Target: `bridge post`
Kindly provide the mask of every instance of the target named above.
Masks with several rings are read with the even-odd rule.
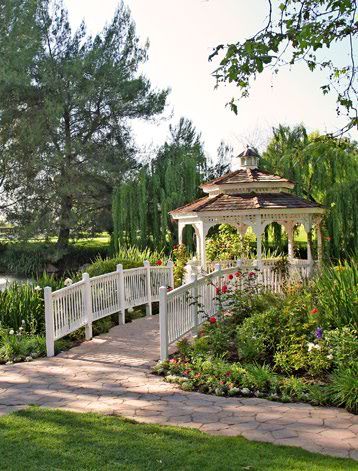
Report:
[[[52,293],[52,288],[47,286],[44,289],[45,317],[46,339],[46,343],[47,357],[54,357],[54,320],[53,316]]]
[[[159,311],[160,333],[160,357],[161,361],[168,359],[168,328],[167,305],[167,300],[168,288],[165,286],[159,288]]]
[[[144,266],[146,269],[146,288],[147,296],[146,315],[148,316],[152,316],[152,300],[151,279],[151,271],[150,262],[148,261],[144,261]]]
[[[119,312],[119,324],[125,324],[125,300],[124,279],[123,266],[122,264],[118,264],[116,268],[117,274],[118,275],[117,280],[117,292],[118,296]]]
[[[82,278],[84,282],[84,303],[85,317],[87,320],[85,327],[85,336],[86,340],[91,340],[93,336],[92,329],[93,316],[92,303],[91,287],[90,282],[90,278],[88,273],[83,273]]]

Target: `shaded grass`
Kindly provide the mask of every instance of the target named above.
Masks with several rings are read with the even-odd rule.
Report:
[[[285,447],[268,444],[252,442],[240,437],[220,437],[212,436],[190,429],[139,424],[119,418],[92,414],[83,414],[35,408],[31,408],[0,418],[0,445],[1,469],[12,470],[110,470],[118,469],[129,470],[246,470],[254,471],[268,470],[273,471],[292,470],[328,471],[333,470],[356,470],[358,466],[355,461],[328,457],[310,453],[298,448]]]

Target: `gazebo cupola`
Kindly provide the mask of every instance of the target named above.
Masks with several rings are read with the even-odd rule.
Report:
[[[321,240],[320,223],[324,213],[324,208],[312,199],[305,199],[291,193],[295,186],[294,182],[280,176],[259,169],[259,155],[254,149],[248,147],[232,160],[232,171],[200,186],[207,196],[170,212],[172,218],[178,220],[179,238],[181,244],[183,230],[186,225],[192,225],[195,231],[197,243],[197,253],[202,270],[207,268],[205,250],[205,239],[210,228],[219,224],[229,224],[236,228],[242,236],[246,233],[247,227],[251,227],[256,236],[257,244],[257,260],[260,265],[262,261],[262,235],[267,225],[275,221],[284,226],[288,236],[288,254],[290,262],[294,262],[293,245],[294,227],[299,224],[303,224],[308,236],[307,249],[307,265],[313,266],[311,247],[311,232],[314,226],[317,232],[318,258],[321,259]]]

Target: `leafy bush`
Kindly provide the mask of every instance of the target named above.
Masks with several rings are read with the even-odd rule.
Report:
[[[40,356],[44,356],[46,353],[46,342],[45,337],[37,335],[29,335],[23,330],[16,331],[1,329],[0,332],[0,362],[31,360]]]
[[[231,225],[221,224],[219,228],[218,232],[211,237],[207,239],[206,246],[206,250],[207,256],[209,261],[230,260],[234,260],[243,257],[248,257],[250,250],[250,240],[254,238],[248,235],[242,236]]]
[[[342,327],[350,325],[358,330],[358,263],[356,259],[352,259],[350,262],[346,261],[342,264],[335,267],[329,267],[325,269],[318,279],[315,286],[318,305],[322,324],[330,328]]]
[[[173,259],[175,264],[174,267],[174,282],[176,287],[182,285],[184,277],[185,271],[185,267],[190,257],[189,253],[185,245],[181,244],[173,248]]]
[[[332,402],[337,405],[346,407],[350,411],[357,414],[358,412],[358,362],[356,361],[355,365],[350,368],[336,370],[331,377],[331,382],[328,388]]]
[[[97,257],[94,262],[86,267],[85,270],[91,277],[100,275],[116,271],[116,267],[118,264],[122,264],[124,269],[133,268],[143,266],[144,261],[147,260],[152,264],[157,263],[160,259],[163,263],[166,261],[163,253],[153,252],[148,249],[142,251],[135,247],[131,247],[127,248],[120,248],[115,257],[111,258],[107,258]]]
[[[357,361],[358,355],[358,331],[348,327],[343,327],[332,330],[325,333],[325,341],[329,349],[333,364],[336,368],[353,368]]]

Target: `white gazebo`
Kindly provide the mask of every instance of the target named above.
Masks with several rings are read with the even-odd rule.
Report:
[[[257,239],[257,264],[260,268],[264,262],[262,258],[262,236],[267,225],[275,221],[284,227],[288,236],[288,259],[291,265],[303,265],[307,267],[307,272],[311,273],[314,263],[311,246],[312,242],[312,230],[316,231],[319,264],[322,258],[322,238],[320,226],[325,209],[315,201],[302,198],[292,193],[295,183],[277,175],[270,174],[258,168],[259,156],[253,149],[247,147],[239,156],[233,159],[232,171],[217,179],[204,183],[201,187],[207,196],[170,212],[173,219],[178,221],[179,243],[183,243],[183,230],[186,225],[192,225],[195,231],[197,248],[197,259],[202,270],[208,270],[206,258],[206,238],[210,228],[219,224],[228,224],[236,228],[242,236],[251,227]],[[295,225],[303,224],[307,235],[307,260],[294,259],[293,242]]]

